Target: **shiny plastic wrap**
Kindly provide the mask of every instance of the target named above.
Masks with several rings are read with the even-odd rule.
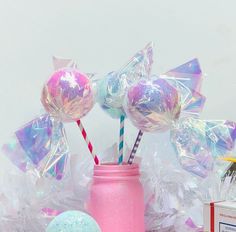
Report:
[[[128,90],[124,103],[124,108],[131,121],[139,130],[139,132],[136,139],[131,153],[128,160],[128,163],[132,163],[142,138],[143,132],[163,132],[170,129],[175,128],[175,126],[178,122],[178,119],[186,115],[189,117],[198,117],[203,108],[205,101],[205,97],[195,90],[200,89],[200,85],[202,78],[201,70],[197,59],[194,59],[168,72],[164,75],[157,76],[153,76],[147,80],[141,80],[133,85]]]
[[[97,100],[101,107],[106,112],[114,118],[118,118],[123,115],[125,115],[123,108],[123,101],[127,90],[131,85],[139,80],[143,77],[147,78],[150,74],[151,68],[153,62],[152,57],[153,53],[152,48],[152,44],[150,43],[142,50],[141,50],[134,55],[127,64],[123,66],[120,70],[107,74],[104,78],[97,82]]]
[[[203,109],[206,98],[200,93],[201,91],[201,86],[202,80],[203,78],[202,73],[198,59],[193,59],[184,64],[177,67],[171,70],[164,74],[160,75],[160,78],[162,78],[166,80],[170,84],[175,87],[180,95],[181,103],[181,111],[182,115],[184,114],[188,114],[188,116],[199,116],[199,114],[202,110]]]
[[[31,121],[16,131],[10,142],[4,144],[2,148],[5,155],[21,170],[25,172],[33,172],[36,176],[40,177],[45,175],[54,177],[59,180],[63,177],[65,171],[66,163],[69,154],[69,150],[64,128],[63,124],[56,119],[46,114],[45,114]]]
[[[89,112],[93,106],[94,102],[94,95],[91,82],[88,76],[82,73],[76,68],[67,67],[58,70],[57,69],[44,86],[41,97],[41,101],[45,108],[48,113],[57,118],[61,120],[66,122],[75,121],[79,119]]]
[[[78,199],[81,197],[76,198],[73,191],[69,168],[66,171],[66,176],[62,180],[58,181],[53,178],[42,177],[39,179],[34,176],[32,172],[23,172],[18,169],[7,160],[3,160],[4,156],[2,156],[1,161],[5,163],[4,170],[6,171],[1,173],[0,181],[1,185],[0,190],[1,197],[0,202],[0,231],[17,231],[22,232],[27,231],[40,232],[45,231],[46,226],[51,220],[54,217],[64,210],[67,210],[73,207],[78,209],[82,207]]]
[[[183,168],[189,171],[202,177],[206,177],[212,170],[214,165],[215,159],[221,156],[225,155],[234,149],[235,142],[236,136],[236,124],[232,122],[223,120],[221,121],[204,121],[196,118],[186,117],[180,120],[175,127],[171,132],[171,140]]]
[[[223,156],[234,149],[235,139],[235,123],[227,121],[204,121],[199,119],[199,115],[203,108],[206,98],[199,92],[202,80],[202,74],[198,60],[194,59],[174,69],[159,77],[154,76],[148,80],[142,80],[130,87],[127,93],[124,103],[124,108],[129,118],[138,129],[144,132],[162,132],[169,129],[171,133],[170,139],[175,150],[180,163],[184,169],[204,178],[212,171],[216,158]]]
[[[195,58],[195,59],[189,61],[175,68],[170,70],[164,74],[160,75],[162,76],[160,77],[168,80],[171,82],[176,82],[176,81],[182,84],[184,87],[194,91],[199,92],[201,91],[202,80],[203,78],[201,68],[198,59]]]
[[[171,132],[171,140],[182,167],[187,170],[201,177],[205,177],[212,171],[216,158],[220,155],[224,155],[233,150],[235,137],[235,123],[222,120],[223,121],[207,121],[199,119],[199,115],[203,109],[206,98],[200,93],[202,81],[202,72],[199,63],[197,59],[194,59],[186,63],[165,73],[160,77],[166,80],[177,89],[181,97],[181,113],[180,118],[173,126]]]
[[[205,102],[205,97],[199,93],[202,80],[202,74],[198,60],[194,59],[178,67],[173,69],[162,75],[158,76],[152,76],[152,78],[147,80],[143,79],[131,86],[128,90],[124,103],[124,108],[130,119],[136,127],[143,131],[164,131],[173,127],[180,115],[188,114],[190,116],[198,116],[202,110]]]

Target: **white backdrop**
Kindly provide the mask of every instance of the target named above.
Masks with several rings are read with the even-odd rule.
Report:
[[[52,71],[51,56],[56,55],[77,59],[81,70],[85,72],[99,72],[104,73],[118,68],[149,41],[155,41],[155,60],[153,72],[160,73],[179,65],[195,57],[199,57],[203,72],[207,74],[203,85],[203,92],[207,97],[207,102],[202,117],[208,119],[227,119],[236,120],[235,102],[236,76],[235,72],[236,60],[236,0],[201,0],[197,1],[185,0],[125,0],[37,0],[0,0],[0,101],[0,145],[18,127],[31,119],[42,111],[40,96],[42,85]],[[96,149],[104,149],[117,140],[118,132],[118,121],[112,120],[96,106],[84,120],[85,124]],[[67,126],[67,131],[72,152],[87,152],[79,131],[73,123]],[[126,131],[129,142],[133,141],[137,130],[129,124]]]

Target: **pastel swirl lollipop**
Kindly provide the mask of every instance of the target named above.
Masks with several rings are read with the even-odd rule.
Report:
[[[182,65],[170,70],[166,73],[154,78],[157,80],[142,81],[129,89],[125,103],[126,112],[135,126],[140,129],[132,150],[128,163],[132,163],[135,154],[137,150],[143,134],[143,131],[153,132],[158,131],[164,131],[175,127],[177,119],[179,118],[181,111],[181,117],[185,114],[197,117],[202,110],[205,102],[205,97],[198,92],[200,90],[202,79],[202,75],[199,63],[197,59],[193,59]]]
[[[149,80],[142,80],[137,83],[130,88],[127,93],[124,103],[124,108],[126,113],[130,119],[133,124],[140,130],[137,137],[130,155],[128,162],[130,164],[132,164],[135,155],[143,134],[143,132],[149,132],[164,131],[168,130],[179,117],[181,109],[181,100],[178,92],[176,88],[169,84],[166,80],[154,76]]]
[[[178,91],[165,80],[153,76],[151,80],[142,80],[140,81],[129,89],[125,100],[124,107],[127,114],[133,124],[139,129],[145,132],[149,132],[164,131],[170,128],[175,120],[179,118],[180,113],[181,109],[180,99]]]

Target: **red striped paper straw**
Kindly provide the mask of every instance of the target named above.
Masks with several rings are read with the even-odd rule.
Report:
[[[99,160],[96,154],[94,153],[92,144],[91,144],[90,140],[89,140],[86,132],[81,122],[81,120],[79,120],[78,119],[77,124],[79,127],[83,137],[92,156],[95,163],[97,165],[99,164]]]

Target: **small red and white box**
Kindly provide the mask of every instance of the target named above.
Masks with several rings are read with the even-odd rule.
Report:
[[[206,203],[204,206],[204,232],[236,232],[236,201],[222,201],[220,202],[216,202]]]

